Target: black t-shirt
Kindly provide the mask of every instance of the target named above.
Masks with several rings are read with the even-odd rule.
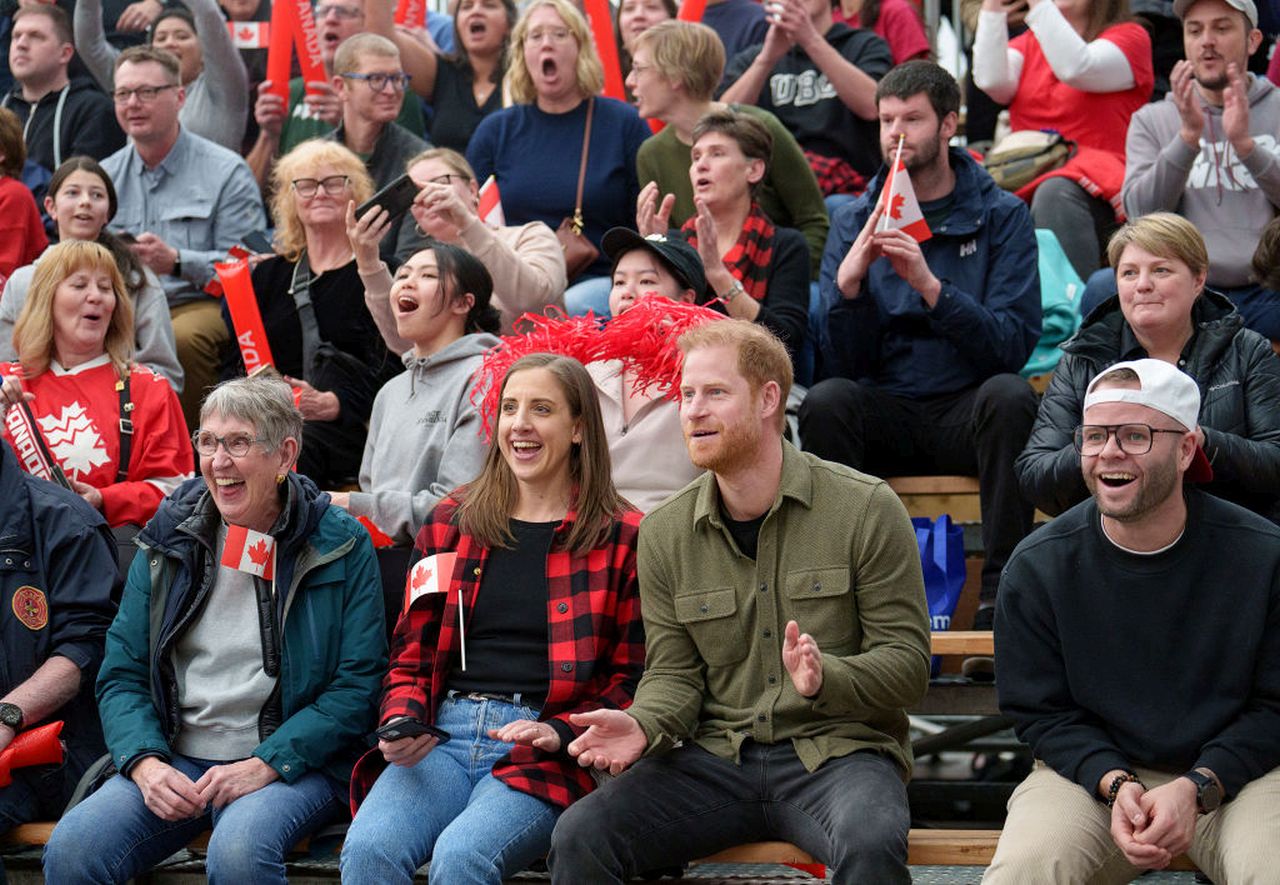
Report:
[[[741,552],[754,560],[757,553],[759,532],[768,511],[753,519],[742,521],[733,520],[721,506],[721,516],[727,529]]]
[[[521,693],[523,702],[540,708],[549,688],[547,594],[546,562],[557,522],[532,523],[511,519],[509,526],[516,542],[512,548],[495,548],[490,551],[469,621],[464,624],[468,669],[462,671],[460,657],[455,657],[447,687],[462,692],[481,692],[506,695]]]
[[[473,90],[474,77],[470,70],[464,70],[461,64],[441,57],[438,62],[436,80],[431,104],[434,110],[429,136],[434,145],[453,149],[464,154],[471,136],[483,117],[502,108],[500,83],[492,90],[483,106],[477,106]]]
[[[796,46],[787,52],[772,70],[756,104],[776,115],[803,148],[828,157],[843,157],[859,172],[870,179],[882,163],[878,141],[879,125],[877,120],[862,120],[846,107],[825,75],[800,47]],[[842,23],[835,23],[825,36],[828,43],[846,60],[877,81],[894,65],[888,44],[871,30],[850,28]],[[733,56],[726,70],[724,83],[731,84],[743,75],[763,47],[758,44]]]
[[[955,194],[954,190],[938,200],[920,202],[921,211],[931,231],[938,230],[949,218],[955,205]]]

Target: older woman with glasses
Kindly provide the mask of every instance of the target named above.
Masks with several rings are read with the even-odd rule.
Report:
[[[327,489],[347,484],[358,475],[373,400],[380,387],[401,369],[399,361],[386,347],[362,299],[363,290],[345,223],[350,204],[364,202],[372,193],[372,184],[360,158],[335,141],[308,140],[278,162],[273,173],[272,213],[276,226],[276,255],[257,264],[251,278],[274,363],[294,388],[311,443],[301,454],[297,468]],[[224,304],[224,317],[233,335],[222,366],[224,379],[244,372],[229,308]]]
[[[494,173],[500,183],[505,219],[518,224],[541,220],[553,229],[574,215],[585,136],[590,122],[582,200],[581,233],[598,250],[605,230],[629,224],[639,189],[635,160],[638,147],[651,133],[631,106],[600,95],[605,79],[585,18],[569,0],[534,0],[526,8],[513,33],[507,80],[514,105],[486,117],[476,130],[467,149],[467,158],[481,181]],[[608,316],[610,262],[600,254],[571,281],[564,298],[568,312]]]
[[[1041,406],[1029,440],[1015,466],[1025,496],[1053,516],[1088,497],[1080,469],[1080,448],[1107,442],[1092,431],[1073,439],[1089,381],[1116,362],[1150,357],[1172,363],[1196,380],[1201,392],[1199,440],[1213,466],[1213,480],[1206,490],[1280,522],[1280,364],[1267,339],[1244,327],[1242,318],[1227,298],[1204,287],[1209,262],[1205,243],[1198,230],[1183,217],[1169,213],[1153,213],[1124,225],[1111,239],[1106,256],[1115,269],[1118,294],[1095,309],[1075,336],[1061,347],[1064,352]],[[1133,431],[1118,435],[1117,443],[1132,454],[1141,454],[1150,443],[1149,434]],[[1114,483],[1136,482],[1135,478],[1117,476]]]
[[[475,173],[462,155],[448,148],[432,148],[413,157],[406,168],[411,178],[421,189],[410,211],[419,231],[431,240],[461,247],[482,262],[493,281],[492,302],[500,313],[503,330],[509,332],[515,319],[527,312],[541,312],[549,305],[562,306],[566,280],[564,254],[554,233],[544,222],[534,221],[519,225],[492,225],[478,217],[478,188]],[[378,244],[389,228],[385,209],[375,208],[356,221],[353,210],[348,217],[348,229],[365,289],[366,305],[393,352],[404,352],[413,344],[398,334],[388,297],[393,278],[378,252]]]
[[[98,700],[107,745],[118,774],[61,818],[45,852],[46,881],[64,883],[116,883],[138,877],[212,827],[206,863],[209,882],[285,883],[284,855],[298,840],[342,816],[350,769],[374,723],[378,687],[388,662],[377,564],[366,531],[293,467],[303,439],[303,422],[288,387],[275,377],[257,376],[223,383],[205,399],[194,439],[202,475],[178,488],[143,531],[98,677]]]
[[[183,0],[185,7],[164,8],[151,24],[150,41],[152,46],[168,51],[179,60],[182,86],[186,93],[185,102],[179,114],[180,121],[187,130],[239,153],[241,149],[248,117],[249,86],[247,71],[233,42],[221,9],[215,0]],[[102,0],[77,0],[73,17],[76,52],[100,86],[110,94],[114,88],[114,63],[120,51],[107,42],[103,27]],[[128,101],[116,94],[117,104]],[[144,103],[149,96],[139,94]]]

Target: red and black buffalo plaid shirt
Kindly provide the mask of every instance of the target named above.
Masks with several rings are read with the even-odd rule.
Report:
[[[629,706],[644,666],[644,640],[636,573],[636,548],[640,513],[634,510],[617,515],[607,539],[585,555],[574,555],[563,546],[576,518],[572,510],[557,528],[547,560],[549,689],[539,719],[567,723],[570,713]],[[395,628],[379,722],[405,715],[430,724],[446,692],[446,681],[459,650],[457,606],[460,594],[465,604],[464,618],[471,619],[489,551],[476,539],[461,532],[455,521],[459,502],[447,497],[435,507],[416,537],[416,559],[456,550],[457,556],[447,592],[421,595],[401,616]],[[554,753],[516,744],[494,767],[491,773],[509,786],[564,808],[594,789],[594,779],[562,748]],[[385,763],[375,749],[360,760],[352,779],[353,813]],[[569,725],[575,735],[585,730]]]

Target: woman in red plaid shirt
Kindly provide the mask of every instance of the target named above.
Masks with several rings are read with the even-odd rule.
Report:
[[[594,788],[593,778],[564,751],[581,729],[568,724],[571,712],[628,706],[643,667],[643,634],[636,580],[636,543],[640,514],[618,495],[612,483],[606,439],[592,381],[579,362],[547,353],[516,360],[502,380],[496,435],[479,478],[437,504],[416,538],[419,559],[408,575],[405,610],[396,626],[380,717],[382,738],[360,763],[352,780],[354,819],[341,853],[344,882],[410,883],[417,867],[430,858],[433,882],[499,884],[547,851],[554,823],[565,807]],[[429,723],[441,730],[440,736],[420,732]]]

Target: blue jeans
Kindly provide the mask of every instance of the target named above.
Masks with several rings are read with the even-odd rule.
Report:
[[[43,862],[45,880],[51,883],[119,883],[139,876],[185,846],[198,835],[212,827],[206,863],[209,883],[287,883],[283,857],[298,840],[338,818],[344,807],[345,787],[323,773],[312,771],[290,784],[277,780],[218,809],[209,808],[197,818],[173,822],[160,819],[146,807],[140,789],[129,779],[118,774],[61,818],[46,847]],[[174,755],[171,764],[194,782],[209,768],[223,763]]]
[[[500,882],[521,870],[547,851],[560,807],[513,789],[491,776],[493,764],[507,753],[510,745],[488,738],[487,731],[518,719],[537,719],[537,711],[518,703],[453,697],[452,691],[437,711],[436,724],[450,733],[452,740],[435,748],[414,767],[388,766],[378,778],[349,828],[341,854],[342,880],[351,883],[410,883],[417,868],[430,857],[430,881],[461,885]]]
[[[597,318],[606,319],[611,317],[609,301],[612,285],[612,276],[598,276],[594,277],[582,276],[566,289],[564,296],[566,312],[571,316],[580,316],[592,311]]]

